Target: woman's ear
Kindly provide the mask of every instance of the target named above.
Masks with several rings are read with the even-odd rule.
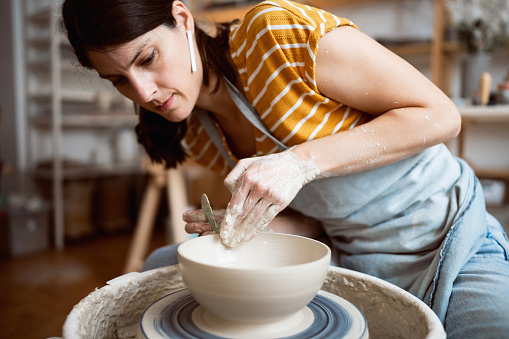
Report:
[[[194,32],[194,20],[192,15],[188,8],[184,4],[183,2],[177,0],[172,3],[172,13],[176,21],[176,26],[181,27],[185,30]]]

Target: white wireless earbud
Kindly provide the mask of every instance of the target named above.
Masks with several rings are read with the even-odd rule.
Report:
[[[196,72],[197,69],[195,55],[194,50],[194,46],[192,36],[192,32],[189,30],[186,31],[186,32],[189,48],[190,52],[191,62],[192,72]]]

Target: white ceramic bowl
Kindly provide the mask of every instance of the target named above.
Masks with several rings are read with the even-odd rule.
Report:
[[[271,233],[260,233],[253,239],[234,248],[227,247],[222,244],[219,235],[213,235],[195,238],[182,243],[178,249],[179,265],[184,281],[190,292],[200,305],[213,314],[229,321],[249,323],[264,323],[281,320],[290,317],[302,309],[311,301],[322,286],[330,265],[331,251],[325,244],[309,238],[285,234]]]

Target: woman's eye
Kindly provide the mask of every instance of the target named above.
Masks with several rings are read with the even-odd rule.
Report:
[[[154,60],[156,51],[155,52],[155,47],[150,54],[142,63],[142,65],[146,65],[150,64]]]
[[[125,77],[119,77],[119,78],[113,81],[112,82],[113,85],[116,86],[120,85],[124,83],[126,79]]]

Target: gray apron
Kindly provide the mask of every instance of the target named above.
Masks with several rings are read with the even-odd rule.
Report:
[[[428,304],[443,321],[454,281],[460,269],[479,248],[486,233],[486,215],[482,189],[471,168],[462,160],[454,157],[443,144],[427,149],[415,155],[386,166],[348,175],[319,179],[304,186],[292,202],[290,207],[321,222],[332,244],[335,263],[340,266],[369,274],[381,278],[410,292]],[[250,103],[226,78],[229,93],[240,110],[253,125],[276,143],[282,152],[289,148],[272,136]],[[233,167],[235,163],[228,155],[216,129],[205,111],[195,110],[200,122],[222,154]]]

